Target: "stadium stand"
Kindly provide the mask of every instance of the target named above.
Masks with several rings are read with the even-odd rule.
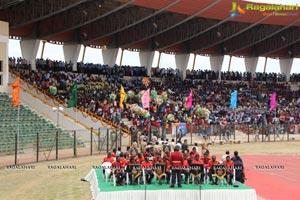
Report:
[[[283,129],[285,133],[290,129],[295,130],[295,125],[299,123],[299,112],[297,108],[300,102],[298,95],[300,88],[294,87],[289,83],[285,83],[285,74],[267,73],[256,73],[253,77],[250,73],[221,72],[221,80],[216,77],[219,77],[218,72],[210,71],[199,71],[189,79],[183,80],[176,76],[167,76],[176,70],[161,69],[163,73],[159,73],[158,77],[150,78],[151,82],[149,86],[157,95],[167,91],[169,102],[156,103],[156,99],[152,99],[150,111],[153,118],[151,120],[152,131],[165,127],[170,128],[172,122],[180,122],[189,124],[202,133],[206,128],[209,133],[221,132],[220,124],[225,117],[229,131],[233,132],[231,124],[237,123],[241,125],[240,129],[246,131],[243,124],[253,124],[254,129],[260,129],[260,134],[268,130],[274,130],[278,133]],[[143,82],[144,75],[134,76],[135,73],[128,73],[133,76],[126,76],[127,72],[135,71],[137,67],[120,67],[116,66],[112,67],[100,65],[95,65],[89,64],[84,73],[77,73],[71,72],[46,70],[32,71],[12,65],[9,67],[17,73],[21,73],[24,79],[44,90],[50,95],[61,101],[66,102],[69,94],[68,92],[70,87],[74,82],[78,82],[78,106],[82,109],[124,127],[124,117],[133,123],[128,125],[136,125],[139,131],[147,131],[149,121],[143,117],[136,115],[128,106],[135,103],[140,104],[139,96],[140,92],[147,89]],[[195,114],[195,107],[189,114],[189,110],[184,108],[184,98],[188,96],[189,90],[193,90],[193,100],[194,106],[199,105],[212,111],[209,119],[205,121]],[[122,84],[126,92],[132,92],[134,95],[126,99],[127,108],[122,111],[119,110],[119,89]],[[235,113],[229,109],[229,105],[230,93],[234,90],[238,90],[238,108]],[[278,96],[278,106],[276,111],[269,111],[269,95],[275,91]],[[274,118],[280,118],[280,123],[276,124],[276,128],[267,127],[274,122]],[[50,93],[50,86],[56,87],[58,91],[55,95]],[[170,120],[166,117],[170,114],[174,115],[174,120]],[[96,71],[93,69],[101,66],[102,70]],[[263,131],[260,127],[264,127]]]
[[[12,107],[12,101],[10,97],[5,93],[0,93],[0,105],[1,110],[0,115],[0,153],[12,153],[15,149],[15,135],[19,133],[19,143],[20,151],[28,146],[36,146],[36,141],[37,133],[39,133],[39,142],[40,150],[52,148],[55,144],[56,131],[58,132],[59,140],[59,149],[69,148],[73,147],[73,139],[69,133],[60,128],[55,125],[51,121],[47,120],[42,116],[37,114],[30,108],[24,105],[20,104],[20,108],[19,123],[18,120],[18,109]]]

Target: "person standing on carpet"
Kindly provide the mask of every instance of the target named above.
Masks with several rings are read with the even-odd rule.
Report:
[[[245,175],[244,166],[242,161],[240,157],[238,156],[236,156],[236,158],[234,162],[235,172],[235,180],[240,182],[244,184],[244,183],[246,179]]]
[[[170,155],[170,162],[172,169],[172,178],[170,187],[173,189],[176,181],[176,177],[177,177],[177,181],[178,187],[182,187],[181,182],[181,173],[184,162],[184,158],[182,153],[178,150],[180,150],[180,148],[177,144],[174,148],[174,153],[173,151]]]

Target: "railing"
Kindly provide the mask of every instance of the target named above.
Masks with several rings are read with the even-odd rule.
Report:
[[[115,148],[120,147],[125,144],[124,138],[118,129],[105,129],[105,128],[94,130],[92,127],[90,131],[84,130],[70,130],[63,133],[58,131],[46,132],[40,132],[37,130],[25,135],[13,134],[6,134],[1,138],[0,145],[0,158],[1,156],[0,168],[12,165],[16,165],[32,163],[44,161],[55,160],[66,158],[84,156],[93,155],[97,155],[111,151]],[[99,133],[96,136],[94,133],[95,131]]]
[[[240,143],[284,141],[289,141],[300,140],[300,124],[288,123],[281,123],[277,122],[279,123],[266,125],[260,124],[250,123],[236,124],[232,123],[225,126],[219,124],[215,124],[197,125],[184,123],[170,124],[166,125],[162,127],[151,126],[150,130],[146,131],[142,131],[145,133],[143,137],[147,140],[163,139],[168,138],[170,143],[170,139],[173,139],[175,144],[179,141],[183,143],[185,139],[187,140],[189,145],[194,145],[194,143],[204,143],[209,144],[218,143],[222,144],[229,143]],[[131,133],[131,140],[137,140],[140,146],[141,135],[140,131],[136,131]]]
[[[74,112],[80,111],[82,115],[84,118],[89,117],[90,117],[92,121],[99,121],[104,127],[108,126],[112,128],[116,128],[121,130],[121,132],[125,137],[129,135],[130,135],[130,131],[126,128],[122,127],[119,125],[109,120],[99,116],[93,112],[87,111],[83,108],[82,108],[78,106],[73,108]],[[28,88],[31,90],[35,89],[36,93],[39,94],[43,94],[45,99],[47,100],[51,100],[52,99],[54,105],[59,106],[57,105],[62,105],[67,108],[67,103],[62,100],[55,99],[53,96],[49,96],[49,92],[46,90],[41,88],[36,85],[32,85],[29,81],[21,79],[21,85],[23,81],[24,82],[26,83]],[[38,96],[32,93],[24,88],[22,88],[24,91],[29,93],[36,98],[38,98]],[[17,77],[17,73],[10,69],[10,71],[11,75],[15,76],[15,79]],[[79,123],[83,126],[89,130],[91,128],[82,123],[78,122]],[[75,121],[72,116],[66,114],[64,115],[70,118],[71,118]],[[42,99],[40,99],[43,103],[48,104],[47,102]]]

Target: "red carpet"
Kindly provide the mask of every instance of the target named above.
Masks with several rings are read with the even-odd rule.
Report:
[[[245,171],[247,179],[246,184],[247,185],[255,189],[256,189],[257,195],[265,199],[270,200],[300,200],[300,156],[292,155],[243,155],[242,158],[245,165],[246,171]],[[282,169],[274,169],[274,165],[275,166]],[[269,167],[273,169],[265,169]]]

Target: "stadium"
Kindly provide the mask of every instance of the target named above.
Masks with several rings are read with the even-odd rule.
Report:
[[[114,199],[228,199],[259,200],[276,199],[299,199],[300,129],[299,65],[300,57],[300,10],[297,1],[221,0],[14,0],[0,0],[0,199],[85,199],[89,200]]]

